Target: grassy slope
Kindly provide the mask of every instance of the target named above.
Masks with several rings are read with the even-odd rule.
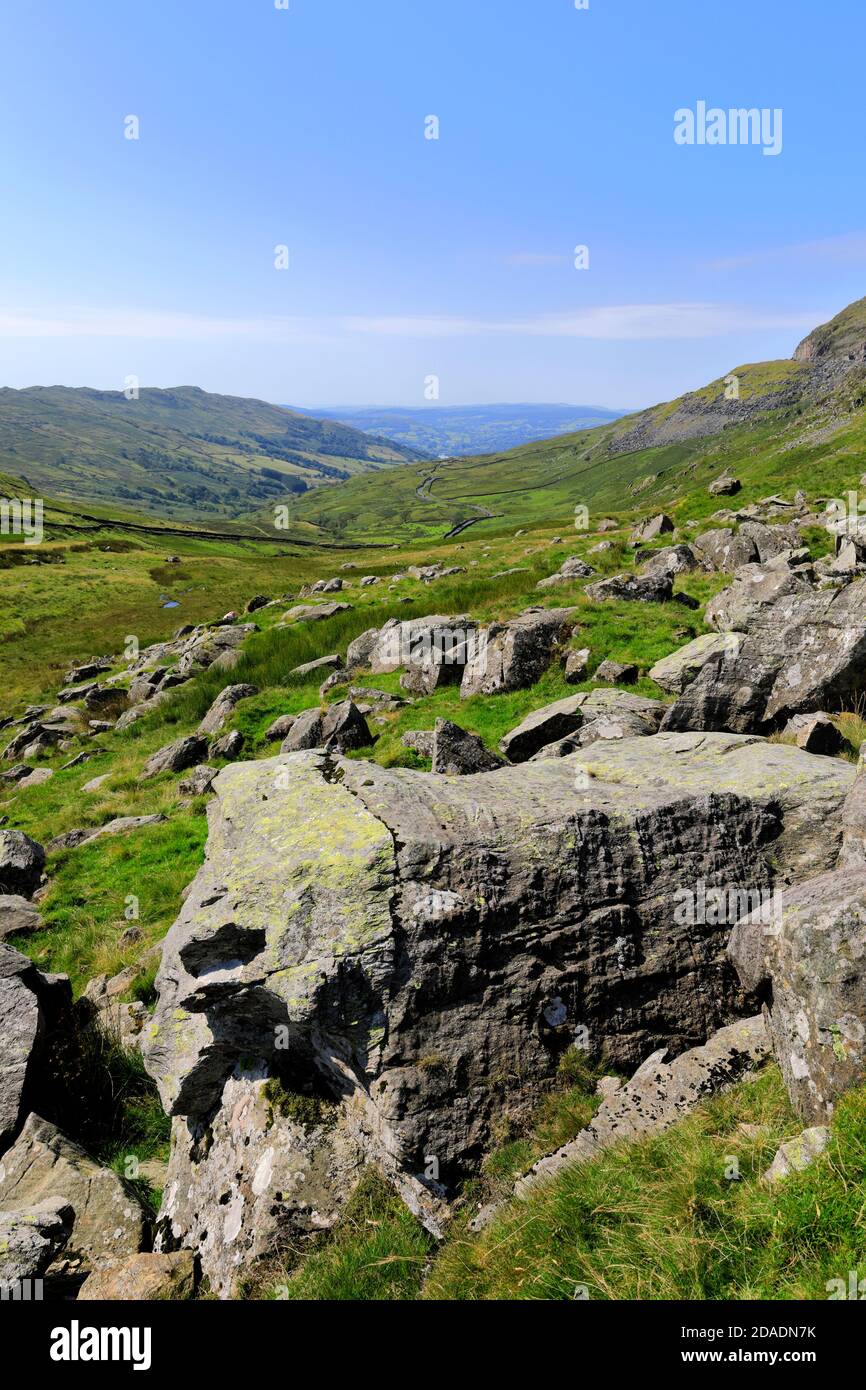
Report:
[[[473,525],[473,533],[491,538],[523,525],[568,526],[578,504],[588,507],[591,525],[609,511],[634,515],[663,506],[681,519],[706,517],[720,504],[706,493],[709,482],[728,468],[744,483],[737,505],[746,505],[772,492],[805,488],[817,496],[856,485],[863,471],[862,455],[866,444],[866,373],[859,369],[812,397],[777,406],[779,386],[807,369],[785,361],[740,368],[741,399],[723,430],[716,421],[704,437],[685,438],[626,453],[612,452],[640,419],[650,418],[655,426],[669,424],[676,414],[681,424],[708,403],[718,403],[725,382],[717,381],[693,396],[607,426],[489,456],[395,469],[386,478],[370,476],[355,479],[340,488],[296,500],[293,515],[312,521],[348,539],[378,539],[393,535],[409,539],[434,538],[454,523],[488,510],[496,516]],[[433,484],[421,486],[433,474]]]
[[[168,390],[142,389],[137,400],[126,400],[122,393],[52,387],[0,391],[0,470],[26,479],[34,494],[65,498],[79,506],[94,502],[121,503],[162,517],[188,517],[200,520],[241,516],[285,500],[294,487],[313,486],[418,457],[418,452],[335,423],[299,415],[261,401],[210,394],[189,386]],[[277,472],[275,478],[263,473],[263,468]]]

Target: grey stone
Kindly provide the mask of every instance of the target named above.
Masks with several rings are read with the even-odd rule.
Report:
[[[148,780],[165,772],[175,773],[183,771],[206,759],[208,755],[208,739],[200,735],[192,735],[180,739],[160,749],[148,759],[140,776],[139,781]]]
[[[464,699],[476,694],[490,694],[510,691],[534,684],[549,666],[558,647],[568,640],[573,628],[573,608],[531,609],[504,623],[496,623],[480,631],[462,677],[460,695]]]
[[[80,1147],[49,1122],[31,1113],[15,1143],[3,1157],[0,1185],[0,1207],[11,1209],[28,1208],[50,1199],[60,1199],[71,1205],[74,1212],[74,1225],[63,1253],[64,1260],[75,1258],[85,1267],[90,1267],[106,1256],[136,1253],[142,1247],[146,1226],[145,1213],[137,1197],[111,1169],[100,1166]]]
[[[199,765],[191,770],[178,784],[178,794],[187,797],[197,797],[205,795],[211,790],[212,784],[217,774],[217,769],[212,768],[205,765]]]
[[[216,698],[200,723],[197,731],[199,735],[208,737],[221,732],[240,701],[255,696],[258,692],[258,688],[250,684],[236,684],[225,687]]]
[[[767,998],[765,1009],[776,1055],[792,1101],[802,1118],[819,1124],[830,1118],[835,1100],[843,1091],[866,1080],[866,868],[848,868],[824,874],[782,892],[768,923],[756,913],[737,923],[732,933],[729,952],[744,987]],[[816,764],[834,767],[834,760],[812,759]]]
[[[631,533],[631,543],[649,541],[662,534],[675,531],[674,524],[671,518],[665,514],[661,513],[640,523]]]
[[[589,647],[569,652],[566,658],[564,669],[564,677],[567,683],[572,684],[579,683],[587,679],[587,669],[591,653]]]
[[[645,602],[669,602],[673,595],[673,578],[668,570],[662,573],[636,574],[620,574],[587,586],[585,592],[593,601],[622,600]]]
[[[31,1102],[38,1097],[41,1082],[40,1069],[44,1046],[51,1029],[72,999],[66,976],[48,977],[39,972],[29,959],[4,943],[0,948],[0,1154],[12,1142]]]
[[[38,909],[24,898],[18,895],[0,894],[0,942],[9,936],[28,934],[41,929],[43,923]]]
[[[763,1175],[763,1181],[770,1185],[774,1185],[795,1172],[805,1171],[826,1149],[830,1140],[830,1130],[824,1126],[815,1126],[806,1129],[794,1139],[784,1142],[779,1148],[770,1166]]]
[[[238,730],[234,730],[211,742],[209,754],[211,759],[224,759],[232,761],[240,757],[245,743],[244,735]]]
[[[578,694],[552,703],[533,711],[518,725],[503,736],[499,746],[513,764],[526,761],[542,747],[565,738],[578,730],[583,722],[583,706],[586,694]]]
[[[373,738],[365,719],[351,700],[346,700],[327,707],[307,710],[298,715],[281,747],[282,754],[307,749],[324,749],[343,752],[366,746],[372,742]]]
[[[613,684],[617,683],[628,684],[634,683],[638,678],[638,667],[631,663],[619,663],[608,658],[601,662],[594,675],[595,680]]]
[[[679,694],[692,682],[710,659],[717,656],[737,655],[741,638],[737,633],[709,633],[699,636],[654,664],[648,674],[661,688],[670,693]]]
[[[303,676],[315,673],[325,669],[338,670],[343,666],[342,658],[337,654],[330,654],[300,665],[292,669],[289,674],[295,676]]]
[[[65,1199],[54,1197],[17,1211],[0,1211],[0,1290],[7,1290],[28,1281],[40,1278],[68,1241],[73,1226],[74,1211]]]
[[[39,886],[45,864],[45,849],[21,831],[0,828],[0,893],[30,897]]]
[[[505,761],[489,750],[480,738],[448,720],[438,718],[435,723],[432,757],[432,772],[441,774],[460,775],[489,772],[507,765]]]
[[[630,1070],[662,1045],[675,1054],[699,1044],[750,1006],[724,956],[730,925],[691,927],[676,920],[677,896],[712,869],[716,881],[749,889],[810,878],[835,862],[841,839],[840,810],[856,773],[843,761],[815,758],[787,745],[731,735],[689,733],[598,743],[572,757],[509,767],[484,777],[445,777],[308,752],[227,767],[215,780],[206,859],[162,948],[156,1016],[143,1041],[146,1062],[176,1123],[165,1224],[225,1278],[223,1221],[232,1213],[236,1274],[257,1239],[253,1199],[244,1193],[268,1147],[258,1122],[240,1171],[245,1090],[289,1069],[295,1091],[318,1085],[339,1106],[332,1136],[351,1136],[433,1222],[423,1203],[425,1156],[436,1153],[445,1190],[476,1169],[502,1109],[524,1116],[550,1081],[578,1023],[588,1029],[594,1053]],[[334,1147],[327,1147],[314,1188],[325,1222],[332,1220],[347,1188],[330,1176]],[[211,1160],[205,1143],[234,1125],[223,1158]]]

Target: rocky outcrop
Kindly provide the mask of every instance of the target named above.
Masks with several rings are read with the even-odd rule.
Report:
[[[743,732],[769,732],[782,727],[795,714],[838,708],[860,690],[866,677],[866,579],[858,579],[840,588],[818,589],[804,573],[760,567],[737,579],[728,597],[717,599],[714,625],[744,632],[738,643],[711,656],[665,718],[665,729],[725,729]],[[714,616],[708,607],[708,622]]]
[[[51,1032],[71,1002],[71,992],[67,976],[44,976],[29,959],[8,945],[0,945],[0,1155],[14,1139],[31,1105],[39,1098],[43,1088],[41,1066],[45,1048]]]
[[[346,667],[350,674],[366,668],[374,674],[384,674],[405,667],[406,673],[401,682],[405,688],[418,693],[430,693],[442,683],[459,683],[476,644],[476,623],[466,616],[429,615],[422,618],[402,621],[392,618],[383,627],[368,629],[348,645]]]
[[[713,881],[752,890],[816,875],[834,862],[841,839],[839,814],[855,773],[850,767],[781,745],[727,735],[662,736],[603,743],[570,757],[451,779],[308,752],[228,767],[216,779],[206,860],[163,947],[157,1014],[142,1046],[176,1130],[163,1219],[168,1238],[199,1249],[205,1269],[224,1284],[267,1238],[259,1211],[287,1224],[334,1219],[357,1170],[351,1147],[379,1163],[429,1220],[424,1201],[448,1189],[479,1162],[504,1101],[516,1115],[549,1084],[577,1029],[615,1066],[632,1067],[661,1045],[677,1056],[741,1013],[747,1002],[724,955],[731,924],[692,924],[676,911],[677,895],[712,870]],[[325,1095],[336,1107],[326,1144],[316,1106],[303,1136],[290,1127],[306,1108],[294,1102],[278,1138],[262,1113],[268,1076],[294,1096]],[[307,1189],[287,1186],[293,1170],[316,1172]]]
[[[31,1113],[13,1147],[4,1154],[0,1174],[0,1208],[15,1210],[32,1207],[49,1199],[58,1199],[70,1205],[74,1212],[74,1224],[62,1257],[87,1268],[93,1266],[106,1256],[137,1253],[142,1247],[145,1231],[145,1213],[138,1199],[112,1170],[100,1166],[79,1146],[65,1136],[51,1123]]]
[[[180,647],[176,669],[179,676],[186,677],[207,669],[219,662],[226,666],[231,664],[224,659],[228,656],[239,655],[239,649],[245,640],[259,629],[255,623],[246,623],[206,629],[195,629],[193,633]]]
[[[571,608],[530,608],[506,623],[495,623],[481,631],[466,664],[461,683],[461,699],[474,695],[501,693],[530,686],[541,677],[550,664],[557,649],[571,634],[575,610]]]
[[[800,1114],[810,1122],[825,1122],[832,1113],[834,1101],[843,1091],[866,1080],[866,868],[853,868],[824,874],[782,893],[769,922],[753,915],[738,923],[731,936],[730,955],[745,988],[765,997],[765,1011],[776,1054],[791,1098]]]

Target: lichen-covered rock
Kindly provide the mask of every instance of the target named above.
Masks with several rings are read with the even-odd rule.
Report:
[[[715,656],[729,654],[735,655],[739,648],[740,635],[735,633],[709,633],[700,636],[658,661],[649,671],[649,677],[666,691],[679,694],[694,680],[708,660]]]
[[[233,761],[240,757],[245,744],[244,734],[238,730],[233,730],[211,741],[209,755],[212,760],[224,759],[228,761]]]
[[[130,1254],[141,1249],[145,1232],[146,1216],[138,1198],[111,1169],[100,1166],[79,1146],[65,1136],[51,1123],[31,1113],[12,1148],[3,1156],[0,1180],[0,1208],[15,1209],[30,1207],[50,1198],[61,1198],[72,1206],[75,1214],[73,1229],[64,1251],[64,1258],[77,1258],[87,1268],[107,1255]]]
[[[230,626],[222,626],[205,630],[195,629],[192,635],[181,644],[176,670],[178,675],[185,677],[207,669],[228,655],[239,654],[239,649],[245,640],[259,629],[254,622]]]
[[[338,1133],[348,1121],[362,1149],[423,1193],[432,1159],[446,1190],[478,1164],[504,1102],[516,1114],[526,1110],[550,1082],[577,1029],[615,1066],[634,1066],[660,1045],[680,1053],[741,1013],[747,1002],[724,955],[730,924],[692,926],[675,912],[679,892],[712,872],[714,881],[753,890],[813,875],[835,862],[841,837],[839,813],[855,774],[849,764],[811,757],[789,746],[728,735],[666,735],[598,744],[571,757],[451,778],[307,752],[225,768],[216,779],[206,859],[163,946],[156,1013],[142,1047],[176,1127],[178,1200],[189,1204],[175,1238],[193,1244],[232,1206],[232,1160],[220,1161],[222,1207],[188,1198],[187,1162],[197,1164],[195,1181],[208,1184],[211,1158],[201,1137],[233,1114],[234,1080],[282,1076],[294,1091],[323,1088],[339,1104]]]
[[[866,1080],[866,868],[852,868],[824,874],[784,892],[771,924],[751,916],[735,925],[728,950],[745,989],[763,995],[775,1052],[794,1105],[805,1120],[821,1123],[831,1116],[835,1099],[844,1091]]]
[[[813,1126],[803,1131],[799,1136],[782,1144],[779,1148],[770,1166],[763,1175],[762,1180],[771,1186],[796,1172],[805,1171],[826,1149],[830,1140],[830,1130],[825,1126]]]
[[[741,566],[756,562],[759,558],[757,546],[754,539],[747,534],[736,532],[730,528],[722,528],[698,534],[694,539],[693,547],[703,561],[718,570],[733,571]]]

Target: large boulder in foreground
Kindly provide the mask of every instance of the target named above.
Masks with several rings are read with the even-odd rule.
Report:
[[[278,1209],[282,1220],[312,1219],[302,1193],[282,1186],[298,1152],[315,1172],[315,1209],[330,1223],[353,1172],[337,1142],[346,1133],[394,1177],[423,1189],[433,1159],[445,1191],[481,1161],[496,1114],[526,1111],[555,1074],[561,1054],[580,1032],[593,1052],[630,1071],[660,1045],[677,1055],[749,1007],[725,955],[731,920],[695,922],[677,906],[702,878],[751,893],[812,876],[834,864],[841,839],[840,810],[856,773],[850,765],[756,739],[704,734],[657,736],[597,744],[570,757],[452,778],[307,752],[227,767],[215,780],[206,859],[164,944],[155,1017],[142,1046],[147,1065],[176,1121],[165,1211],[166,1224],[200,1249],[205,1270],[223,1281],[234,1251],[241,1264],[263,1239],[259,1215]],[[269,1141],[264,1119],[241,1131],[269,1075],[295,1096],[288,1116],[304,1114],[303,1096],[318,1092],[337,1102],[327,1141],[318,1131]]]
[[[105,1256],[137,1253],[142,1248],[146,1225],[146,1214],[137,1197],[111,1169],[99,1166],[87,1153],[52,1124],[35,1114],[30,1114],[14,1146],[3,1157],[0,1173],[0,1208],[15,1210],[34,1206],[49,1199],[62,1199],[74,1209],[74,1225],[64,1252],[64,1258],[74,1259],[89,1268]]]
[[[866,867],[827,873],[783,892],[769,921],[752,915],[737,924],[731,936],[730,955],[745,988],[765,997],[767,1019],[775,1050],[791,1098],[802,1118],[812,1122],[824,1122],[832,1113],[834,1101],[843,1091],[866,1081]]]
[[[839,708],[857,696],[866,678],[866,579],[857,579],[841,588],[817,589],[800,573],[752,568],[734,587],[727,605],[726,622],[733,620],[744,635],[709,658],[666,716],[662,727],[669,730],[702,729],[768,733],[784,726],[794,714]],[[715,600],[718,610],[723,594]]]

